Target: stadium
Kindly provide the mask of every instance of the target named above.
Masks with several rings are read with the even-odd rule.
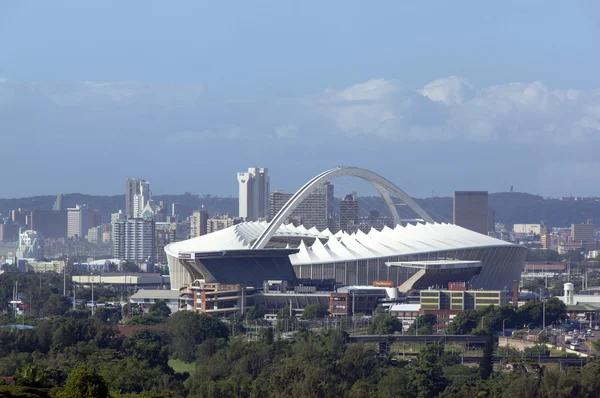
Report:
[[[415,269],[393,266],[405,262],[429,262],[441,260],[476,261],[482,263],[475,273],[469,275],[469,284],[472,289],[510,289],[514,280],[518,280],[524,264],[527,248],[483,235],[452,224],[438,223],[404,192],[383,177],[364,169],[341,167],[320,174],[309,181],[296,193],[270,222],[246,222],[209,234],[165,246],[171,278],[171,288],[176,290],[196,280],[203,280],[208,283],[236,283],[259,287],[267,280],[285,280],[294,282],[296,278],[318,280],[334,280],[337,285],[371,285],[376,281],[390,281],[398,287],[416,273]],[[307,229],[301,225],[296,227],[284,222],[303,199],[323,183],[340,176],[350,176],[363,179],[375,187],[387,204],[395,222],[395,228],[385,227],[381,230],[372,229],[366,233],[359,231],[350,234],[342,230],[334,234],[327,230]],[[392,196],[410,208],[418,218],[408,220],[400,218],[397,211],[398,202],[392,201]],[[440,278],[439,284],[443,285],[450,276]]]

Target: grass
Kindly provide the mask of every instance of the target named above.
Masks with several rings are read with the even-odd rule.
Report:
[[[190,373],[191,374],[195,369],[195,364],[193,363],[187,363],[182,361],[178,359],[172,359],[168,361],[168,365],[177,373],[181,373],[182,374],[186,372]]]

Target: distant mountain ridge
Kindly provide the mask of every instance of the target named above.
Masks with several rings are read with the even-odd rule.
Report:
[[[592,218],[600,226],[600,199],[573,200],[547,199],[537,195],[513,192],[501,192],[489,194],[489,206],[495,210],[496,221],[504,223],[509,227],[516,223],[538,223],[542,221],[549,227],[563,227],[575,223],[583,223]],[[162,201],[167,205],[167,211],[170,215],[172,203],[178,203],[182,218],[191,215],[192,211],[203,205],[207,207],[211,216],[228,214],[235,217],[238,212],[238,198],[222,197],[186,193],[175,195],[157,195],[153,197],[155,203]],[[108,222],[112,213],[124,208],[126,195],[104,196],[75,193],[73,194],[63,194],[63,208],[73,207],[77,204],[86,204],[92,209],[100,210],[103,216],[103,222]],[[56,198],[54,195],[39,196],[10,199],[0,199],[0,214],[7,216],[10,210],[20,208],[30,210],[51,210]],[[452,197],[435,197],[423,199],[415,199],[437,222],[452,222]],[[361,215],[367,215],[369,209],[378,209],[385,215],[385,205],[380,197],[359,197]]]

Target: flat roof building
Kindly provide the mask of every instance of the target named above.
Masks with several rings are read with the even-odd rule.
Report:
[[[487,235],[488,231],[488,193],[487,191],[455,191],[453,205],[453,222],[454,224],[481,234]]]

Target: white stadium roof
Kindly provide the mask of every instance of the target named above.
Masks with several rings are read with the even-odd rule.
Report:
[[[361,231],[351,234],[339,232],[333,236],[329,230],[319,231],[315,228],[295,227],[291,224],[281,225],[272,239],[289,239],[300,240],[299,252],[289,257],[293,265],[323,263],[394,256],[472,248],[496,246],[516,246],[510,243],[471,231],[456,225],[444,223],[427,223],[403,226],[398,225],[394,228],[385,227],[380,231],[372,229],[366,234]],[[223,250],[250,249],[252,244],[268,226],[268,222],[245,222],[213,233],[168,245],[165,249],[170,256],[177,257],[178,253],[193,253],[210,252]]]

